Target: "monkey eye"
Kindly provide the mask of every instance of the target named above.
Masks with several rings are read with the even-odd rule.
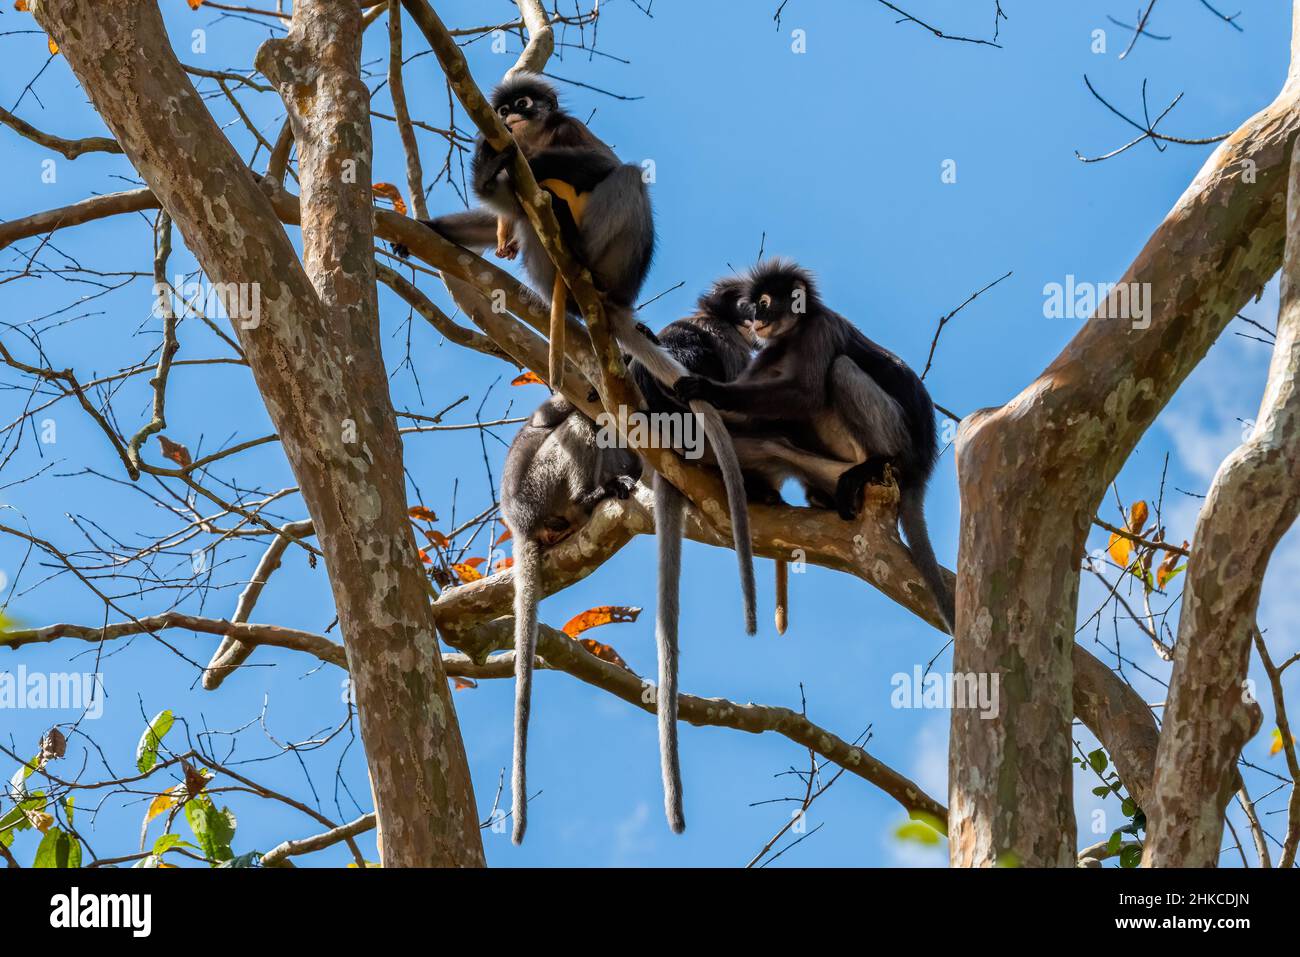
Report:
[[[517,109],[531,109],[533,102],[530,97],[524,96],[516,100],[515,105]]]
[[[500,106],[497,111],[500,116],[504,118],[509,115],[510,111],[509,104]]]
[[[768,294],[764,294],[759,297],[758,304],[761,308],[767,309],[771,307],[772,303],[772,297]]]

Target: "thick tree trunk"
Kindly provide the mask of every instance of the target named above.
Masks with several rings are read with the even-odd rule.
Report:
[[[356,694],[387,866],[483,864],[483,854],[467,765],[435,638],[427,589],[406,514],[401,451],[380,353],[373,270],[368,99],[359,78],[360,14],[354,0],[307,0],[296,5],[291,36],[268,43],[260,59],[289,101],[301,157],[304,272],[269,200],[211,118],[172,51],[156,3],[150,0],[43,0],[35,13],[62,50],[95,107],[177,226],[211,282],[256,295],[260,314],[236,319],[238,295],[224,300],[313,522],[325,557]]]
[[[1291,144],[1300,125],[1300,87],[1294,72],[1280,96],[1219,147],[1121,280],[1140,289],[1149,311],[1137,321],[1101,316],[1117,314],[1118,295],[1109,296],[1110,312],[1096,314],[1037,381],[1004,407],[975,414],[963,423],[957,446],[962,507],[954,671],[1001,676],[998,719],[982,720],[974,709],[953,712],[950,757],[951,862],[957,866],[988,865],[1001,861],[1027,866],[1072,866],[1076,858],[1070,760],[1071,662],[1080,566],[1090,522],[1106,489],[1147,427],[1239,309],[1280,268],[1283,250],[1285,191]]]
[[[1143,861],[1147,866],[1214,867],[1218,862],[1226,805],[1238,786],[1235,763],[1244,744],[1260,728],[1261,710],[1247,690],[1246,677],[1260,591],[1272,550],[1300,513],[1300,139],[1292,153],[1287,210],[1287,238],[1277,336],[1266,389],[1252,434],[1219,468],[1200,515],[1186,575],[1172,679],[1157,756],[1153,798],[1146,810],[1149,823]]]

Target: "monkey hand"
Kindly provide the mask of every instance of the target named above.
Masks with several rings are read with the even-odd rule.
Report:
[[[688,404],[692,401],[697,400],[711,402],[714,395],[714,383],[706,377],[689,375],[679,378],[672,388],[677,399],[684,404]]]
[[[504,173],[513,160],[513,155],[516,150],[516,145],[512,142],[503,150],[495,153],[483,161],[475,176],[475,185],[480,192]]]
[[[626,475],[620,475],[609,481],[606,486],[606,490],[609,496],[614,497],[620,500],[626,500],[630,497],[637,482],[636,478]]]
[[[510,240],[497,246],[495,253],[496,257],[514,261],[520,250],[520,246],[517,240],[511,238]]]
[[[393,254],[402,260],[407,260],[410,255],[410,251],[408,247],[400,243],[394,243],[390,244]]]
[[[651,330],[643,323],[638,322],[635,327],[636,331],[642,335],[657,346],[661,345],[661,342],[655,333]]]

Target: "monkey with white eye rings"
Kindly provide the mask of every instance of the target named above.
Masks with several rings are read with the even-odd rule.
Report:
[[[523,72],[509,78],[493,91],[491,102],[540,185],[549,192],[565,245],[590,271],[612,312],[629,318],[654,256],[655,238],[652,206],[639,166],[621,163],[615,153],[580,121],[560,108],[557,91],[539,75]],[[551,297],[549,387],[559,392],[562,382],[566,314],[577,315],[579,311],[517,199],[512,178],[512,150],[498,152],[480,135],[472,161],[472,189],[486,207],[420,221],[452,242],[479,251],[495,246],[498,257],[513,259],[521,253],[524,265],[538,293]]]
[[[650,198],[638,167],[620,163],[615,154],[580,121],[561,109],[555,89],[537,74],[522,73],[500,84],[490,99],[541,186],[549,190],[566,245],[589,270],[605,298],[611,325],[619,345],[664,385],[671,386],[686,370],[659,349],[654,336],[635,319],[634,306],[653,258],[655,235]],[[522,251],[524,264],[537,290],[552,292],[550,387],[557,392],[559,371],[563,366],[564,312],[556,312],[562,302],[575,315],[577,308],[515,197],[508,154],[495,152],[480,136],[473,160],[474,191],[488,207],[421,221],[452,242],[481,251],[496,242],[498,254],[512,257]],[[756,633],[756,605],[751,544],[743,481],[727,429],[714,409],[695,403],[723,475],[740,574],[746,633]],[[508,224],[510,237],[503,236],[503,224]]]
[[[661,762],[666,814],[671,829],[678,834],[685,829],[677,731],[681,555],[686,499],[666,478],[656,473],[653,477],[655,527],[658,550],[658,588],[656,622],[658,673],[657,704]],[[720,279],[699,299],[696,312],[661,329],[657,336],[661,348],[687,372],[726,381],[735,377],[748,365],[754,344],[746,329],[747,312],[738,304],[748,285],[740,278]],[[652,413],[692,414],[640,361],[634,361],[629,368]]]
[[[638,457],[626,449],[600,447],[597,425],[562,396],[554,395],[540,406],[510,444],[501,483],[501,513],[513,540],[516,699],[512,777],[512,841],[520,844],[527,826],[526,749],[538,624],[537,610],[541,595],[540,574],[542,552],[580,530],[600,503],[609,497],[628,498],[643,468]]]
[[[621,164],[613,151],[580,121],[561,109],[555,89],[536,74],[520,73],[494,90],[491,101],[540,185],[549,191],[565,244],[589,271],[604,297],[614,335],[622,349],[642,362],[661,382],[670,385],[685,371],[659,350],[653,338],[635,319],[634,307],[653,257],[655,237],[651,201],[639,167]],[[566,313],[577,314],[577,308],[515,196],[510,151],[497,152],[480,136],[472,162],[473,188],[486,207],[422,222],[452,242],[480,252],[494,245],[499,255],[511,258],[520,254],[535,289],[552,297],[549,385],[558,393],[563,365]],[[729,435],[718,414],[702,402],[693,406],[703,417],[705,432],[722,468],[741,577],[747,632],[756,631],[752,554],[743,483]],[[517,745],[515,777],[522,780],[524,751]]]
[[[954,603],[932,549],[924,513],[925,491],[938,456],[933,402],[917,374],[895,355],[869,339],[843,317],[824,306],[809,272],[779,258],[754,267],[745,299],[753,311],[752,330],[763,344],[746,371],[729,383],[694,376],[677,382],[676,393],[681,401],[703,399],[729,415],[739,414],[748,427],[771,428],[771,436],[735,442],[744,468],[766,470],[775,484],[790,476],[802,481],[812,506],[833,507],[848,521],[859,516],[865,485],[884,481],[888,467],[900,488],[899,521],[916,566],[932,594],[949,634],[954,632]]]

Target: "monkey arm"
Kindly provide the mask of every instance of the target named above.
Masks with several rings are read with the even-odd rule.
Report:
[[[489,199],[508,189],[508,181],[500,175],[507,170],[515,149],[513,145],[502,151],[495,150],[481,136],[477,141],[471,168],[473,190],[480,198]]]
[[[723,383],[699,376],[685,376],[677,382],[674,390],[679,400],[685,403],[698,399],[708,402],[721,410],[760,417],[775,418],[802,417],[798,414],[822,405],[822,397],[814,390],[807,389],[799,379],[792,377],[780,377],[761,382],[739,380]]]

